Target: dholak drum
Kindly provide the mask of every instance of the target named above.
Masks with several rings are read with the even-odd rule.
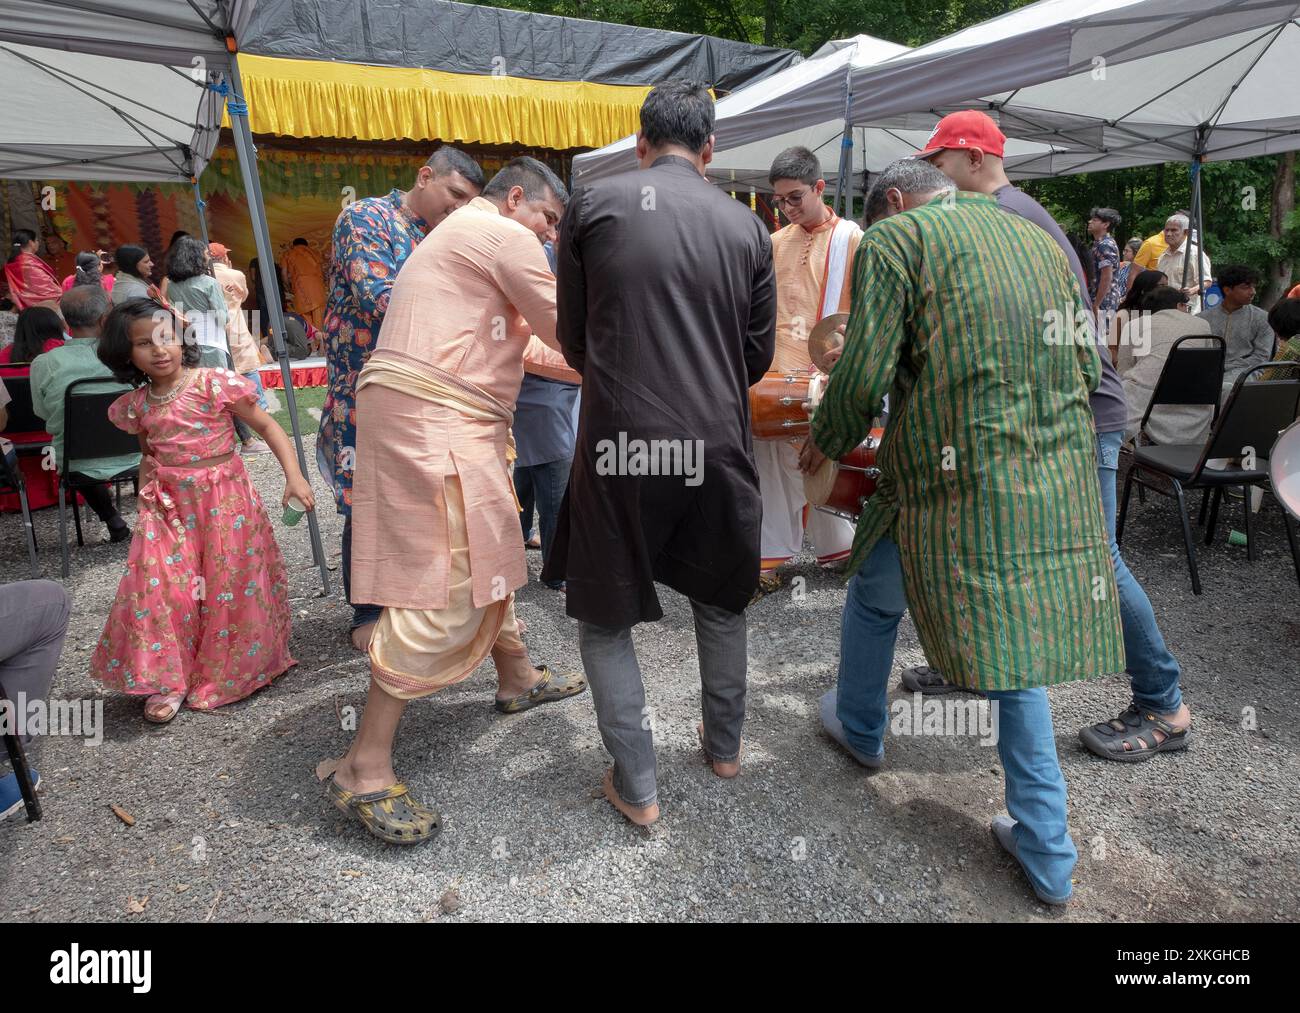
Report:
[[[813,374],[796,372],[769,372],[749,391],[752,433],[756,439],[780,439],[808,433],[813,406],[810,396],[810,387],[815,387]]]
[[[1269,462],[1270,480],[1275,497],[1292,516],[1300,521],[1300,421],[1296,421],[1281,433],[1270,452]]]
[[[876,453],[883,435],[883,429],[872,429],[866,440],[839,461],[825,461],[817,471],[805,475],[803,481],[807,502],[815,508],[856,522],[866,502],[875,493],[879,469],[875,466]]]

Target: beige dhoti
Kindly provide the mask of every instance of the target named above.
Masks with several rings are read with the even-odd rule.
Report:
[[[511,414],[498,401],[433,369],[375,353],[358,380],[359,429],[354,492],[354,586],[365,599],[385,606],[370,641],[369,654],[375,682],[397,699],[420,698],[469,677],[495,648],[515,656],[527,655],[513,610],[514,590],[521,583],[505,553],[523,554],[515,505],[506,469],[511,444],[508,435],[493,435],[507,426]],[[486,515],[499,514],[510,521],[508,544],[492,535],[499,524],[485,525]],[[466,480],[476,491],[474,515],[467,509]],[[376,397],[375,386],[396,393],[397,397]],[[401,448],[409,443],[414,448],[407,459]],[[418,469],[404,479],[398,471]],[[477,553],[471,525],[478,531]]]
[[[373,675],[385,692],[401,700],[424,696],[469,677],[494,648],[515,656],[526,655],[514,613],[512,592],[501,601],[479,608],[474,607],[468,539],[459,477],[449,475],[444,484],[447,522],[451,556],[447,608],[435,610],[385,607],[372,636],[369,651]]]

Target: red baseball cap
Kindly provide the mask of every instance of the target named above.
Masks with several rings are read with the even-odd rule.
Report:
[[[1000,157],[1004,155],[1006,138],[991,117],[979,110],[964,110],[947,115],[940,120],[921,151],[914,158],[927,159],[945,149],[979,148],[986,154]]]

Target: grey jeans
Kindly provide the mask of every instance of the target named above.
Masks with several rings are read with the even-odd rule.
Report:
[[[631,806],[646,806],[657,802],[656,766],[650,709],[646,707],[643,681],[629,627],[609,628],[583,622],[579,624],[580,651],[596,710],[598,727],[606,748],[614,759],[614,787],[620,797]],[[713,759],[733,762],[739,754],[745,707],[747,660],[746,617],[692,600],[701,681],[705,752]]]
[[[46,700],[56,671],[69,620],[71,602],[61,585],[49,580],[30,580],[0,585],[0,684],[10,700],[17,702],[20,698]],[[8,755],[0,745],[0,761],[7,765]]]

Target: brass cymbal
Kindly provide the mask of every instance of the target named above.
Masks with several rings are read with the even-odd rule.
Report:
[[[814,327],[808,338],[808,349],[813,363],[824,373],[831,372],[826,360],[827,353],[843,347],[844,337],[837,328],[847,323],[850,314],[841,312],[828,315],[820,320]]]

